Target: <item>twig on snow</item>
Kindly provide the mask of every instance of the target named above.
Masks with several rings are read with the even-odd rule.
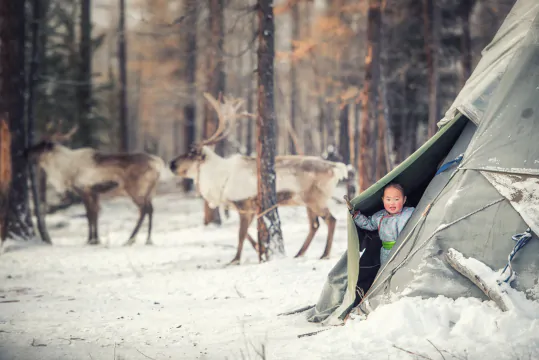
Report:
[[[317,331],[301,334],[297,335],[298,338],[310,336],[312,336],[324,331],[331,329],[332,328],[326,328]]]
[[[59,339],[67,341],[69,341],[68,345],[71,345],[73,340],[80,340],[82,341],[86,339],[82,338],[76,337],[71,337],[69,338],[59,338]]]
[[[414,355],[424,359],[430,360],[434,360],[432,358],[416,353],[413,352],[402,348],[397,346],[398,345],[393,344],[393,348],[394,347],[399,350],[403,351],[411,355]]]
[[[135,349],[135,350],[147,358],[152,360],[156,360],[153,358],[152,358],[145,354],[141,352],[141,351],[136,348]]]
[[[444,356],[440,350],[428,339],[427,340],[438,352],[441,356],[443,360],[446,360]]]
[[[48,346],[46,344],[36,343],[36,339],[34,337],[31,344],[31,346],[36,347],[44,347]]]

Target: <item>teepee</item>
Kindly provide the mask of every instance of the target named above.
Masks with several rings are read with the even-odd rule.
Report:
[[[348,248],[329,274],[317,304],[307,311],[307,320],[327,324],[339,324],[354,308],[364,312],[371,311],[381,304],[406,296],[487,297],[447,263],[448,249],[456,249],[465,256],[477,259],[495,270],[505,268],[509,254],[513,251],[510,270],[517,275],[510,285],[535,300],[539,298],[539,156],[539,2],[535,0],[518,0],[491,42],[483,51],[481,60],[439,125],[439,130],[431,139],[390,173],[351,201],[355,209],[369,216],[384,207],[381,201],[383,186],[394,180],[407,189],[408,206],[415,206],[416,210],[397,240],[388,260],[380,269],[379,254],[381,243],[376,233],[358,229],[349,216],[348,223]],[[525,250],[516,251],[519,238],[519,246],[526,244]]]

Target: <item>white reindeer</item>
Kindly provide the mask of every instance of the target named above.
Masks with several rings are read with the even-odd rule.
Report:
[[[225,204],[231,205],[239,212],[240,224],[237,252],[230,264],[239,264],[244,241],[246,237],[257,251],[257,244],[247,231],[250,224],[257,214],[256,200],[257,194],[257,171],[256,158],[236,154],[224,159],[209,147],[227,136],[225,129],[228,122],[236,118],[242,102],[219,102],[209,94],[203,94],[218,113],[219,126],[215,133],[209,138],[193,146],[187,154],[179,156],[170,163],[170,169],[179,176],[193,179],[200,194],[213,208]],[[296,257],[304,255],[319,227],[319,216],[325,221],[328,227],[326,246],[321,258],[328,258],[330,254],[336,222],[328,207],[328,203],[339,181],[347,177],[348,171],[344,163],[326,161],[315,156],[276,156],[275,161],[277,202],[279,206],[306,206],[310,227],[308,234]]]
[[[87,243],[91,245],[99,244],[98,227],[99,195],[113,191],[118,194],[130,197],[139,209],[139,218],[134,229],[125,245],[132,245],[144,219],[148,215],[149,221],[146,245],[152,245],[151,237],[153,210],[152,199],[159,179],[162,174],[170,173],[164,161],[159,157],[145,153],[115,153],[109,154],[98,151],[92,148],[71,149],[59,143],[68,139],[76,130],[76,126],[68,133],[49,136],[37,144],[26,149],[26,157],[30,160],[36,160],[40,167],[43,168],[51,185],[59,192],[73,191],[81,197],[85,207],[89,227]]]

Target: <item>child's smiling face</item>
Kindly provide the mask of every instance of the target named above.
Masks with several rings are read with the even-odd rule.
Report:
[[[402,191],[397,188],[393,187],[389,187],[385,189],[383,199],[384,207],[387,212],[391,214],[396,214],[401,211],[406,200],[406,198],[402,192]]]

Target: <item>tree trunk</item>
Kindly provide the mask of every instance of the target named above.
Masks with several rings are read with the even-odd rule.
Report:
[[[250,73],[248,87],[248,92],[249,96],[247,102],[247,110],[250,114],[254,114],[256,111],[256,101],[257,97],[256,88],[257,77],[256,75],[257,55],[256,48],[253,47],[252,51],[250,51],[249,59],[251,72]],[[247,155],[252,156],[255,150],[256,145],[255,144],[255,128],[256,124],[255,121],[247,121]],[[252,36],[258,35],[257,18],[256,12],[252,17],[251,26],[251,32]]]
[[[35,126],[35,88],[37,84],[39,73],[39,66],[42,59],[38,57],[42,53],[40,49],[39,35],[42,28],[43,20],[41,5],[41,0],[33,0],[32,8],[33,10],[33,20],[31,26],[31,57],[28,81],[28,133],[28,144],[34,144]],[[47,231],[43,215],[39,187],[41,185],[35,171],[40,172],[29,162],[28,167],[31,185],[33,205],[34,205],[34,213],[36,218],[38,231],[43,242],[50,244],[52,243],[49,235]]]
[[[225,79],[223,55],[224,31],[224,0],[209,0],[210,4],[209,25],[210,33],[209,49],[211,53],[207,55],[207,90],[214,98],[218,98],[225,88]],[[204,109],[205,113],[204,124],[204,139],[210,136],[217,130],[217,115],[209,103],[205,102]],[[210,223],[221,224],[221,220],[218,209],[211,209],[205,200],[204,223],[206,225]],[[215,150],[218,154],[223,155],[224,146],[222,141],[215,145]]]
[[[423,0],[424,30],[425,47],[428,73],[428,94],[429,102],[428,125],[428,138],[432,137],[437,131],[437,123],[440,118],[440,109],[438,91],[439,78],[438,63],[438,50],[440,46],[440,7],[435,0]]]
[[[253,152],[253,141],[254,143],[253,134],[254,130],[253,121],[247,121],[246,147],[246,155],[251,156]],[[247,97],[247,110],[249,114],[253,114],[254,110],[253,91],[253,79],[249,76],[248,94]]]
[[[298,91],[297,76],[297,62],[292,55],[292,59],[290,63],[290,126],[292,130],[297,133],[297,120],[296,122],[297,112]],[[291,48],[293,56],[295,47],[294,42],[300,40],[300,13],[298,0],[292,6],[292,32],[291,37],[292,43]],[[297,154],[298,150],[291,132],[289,132],[289,148],[290,154]]]
[[[390,118],[391,120],[390,109],[387,97],[387,86],[382,66],[381,71],[380,94],[380,100],[382,108],[380,115],[382,117],[383,125],[385,128],[385,135],[384,150],[386,166],[386,172],[390,172],[395,166],[396,159],[394,139],[393,131],[391,127]]]
[[[91,22],[91,0],[81,0],[80,25],[79,60],[79,64],[77,93],[79,130],[76,134],[80,140],[80,143],[84,146],[94,147],[98,145],[98,141],[94,137],[96,130],[93,122],[91,113],[92,109],[92,46],[91,31],[92,27]]]
[[[342,107],[339,113],[339,133],[338,152],[341,156],[344,163],[346,164],[350,164],[350,149],[349,142],[350,136],[348,126],[349,128],[348,119],[348,115],[350,104],[347,104],[343,107]]]
[[[355,150],[354,137],[354,130],[348,122],[352,120],[350,115],[354,111],[350,110],[353,108],[352,104],[347,104],[340,110],[339,117],[339,132],[338,153],[342,156],[342,161],[346,164],[351,164],[355,163],[351,159],[353,155],[351,150]],[[349,175],[346,182],[347,195],[350,199],[354,197],[355,193],[355,184],[353,178]]]
[[[381,13],[380,42],[380,64],[379,68],[380,77],[379,94],[380,107],[379,120],[382,122],[378,125],[385,129],[383,136],[384,136],[384,140],[380,150],[383,154],[385,162],[385,171],[382,176],[391,171],[394,167],[395,160],[394,157],[394,138],[391,123],[390,107],[388,103],[387,88],[387,83],[386,79],[389,50],[386,44],[386,30],[387,26],[384,21],[387,17],[387,2],[383,2]],[[382,163],[378,165],[382,168]]]
[[[357,107],[355,101],[347,105],[348,110],[346,115],[347,119],[348,131],[347,131],[349,138],[347,145],[349,150],[349,164],[355,164],[357,160],[358,150],[357,134],[358,116]]]
[[[367,52],[365,60],[365,77],[363,95],[363,103],[361,116],[360,133],[360,156],[358,157],[359,181],[359,191],[363,191],[371,185],[371,178],[374,161],[372,148],[373,144],[371,130],[373,127],[371,122],[377,122],[378,102],[379,50],[381,19],[381,0],[369,0],[367,35]]]
[[[125,152],[130,151],[128,117],[127,92],[127,65],[126,42],[125,11],[126,12],[125,0],[119,0],[119,14],[118,37],[118,51],[119,81],[119,120],[120,124],[119,129],[120,147],[120,151]]]
[[[9,204],[9,195],[12,178],[11,157],[11,136],[8,123],[8,119],[3,116],[0,116],[0,240],[2,243],[6,240],[7,234],[7,215]]]
[[[462,88],[467,80],[470,76],[472,71],[472,53],[471,44],[470,21],[470,14],[475,4],[475,0],[466,0],[461,2],[457,14],[460,21],[462,34],[461,35],[461,63],[459,77],[459,87]]]
[[[185,26],[181,34],[183,37],[182,41],[184,61],[185,62],[184,71],[182,77],[186,84],[187,92],[189,96],[183,110],[184,136],[184,153],[188,152],[191,146],[196,141],[195,137],[196,125],[196,81],[197,59],[197,32],[198,10],[198,0],[185,0],[184,5]],[[183,179],[182,186],[184,191],[189,193],[193,188],[193,181],[190,179]]]
[[[258,44],[258,99],[257,134],[257,165],[258,181],[257,212],[259,217],[257,221],[259,249],[265,249],[259,252],[259,261],[268,261],[275,257],[285,257],[285,252],[278,211],[276,206],[277,200],[276,194],[275,167],[276,137],[274,101],[274,58],[275,54],[274,41],[275,31],[273,13],[272,0],[258,0],[258,17],[259,21]]]
[[[28,191],[28,180],[27,165],[24,155],[24,150],[27,145],[27,132],[25,124],[25,47],[25,1],[0,1],[0,58],[1,78],[0,101],[0,114],[7,114],[9,126],[11,131],[12,186],[10,190],[7,229],[9,237],[28,240],[34,236],[29,206]]]
[[[386,143],[386,133],[387,131],[383,111],[383,110],[380,106],[378,113],[378,124],[377,128],[378,132],[377,141],[377,148],[376,171],[376,181],[380,180],[387,172],[386,157],[385,159],[386,153],[385,149]]]

